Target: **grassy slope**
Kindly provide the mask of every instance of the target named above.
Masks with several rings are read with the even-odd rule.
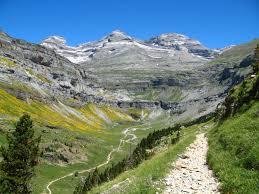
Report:
[[[112,134],[108,135],[102,134],[97,134],[92,137],[88,133],[80,132],[77,133],[82,137],[87,137],[86,142],[86,148],[85,153],[87,153],[87,161],[81,163],[77,163],[64,166],[54,165],[45,163],[38,166],[36,173],[37,175],[34,180],[34,186],[33,193],[38,194],[44,191],[48,182],[54,179],[65,175],[69,173],[86,169],[93,167],[105,161],[108,154],[112,148],[117,146],[121,137],[121,129],[130,125],[125,123],[126,124],[111,129]],[[74,181],[79,181],[72,176],[72,180],[66,181],[65,185],[57,183],[52,186],[51,188],[54,193],[71,193],[75,187]],[[66,140],[68,135],[73,135],[74,132],[68,131],[62,135]]]
[[[87,160],[78,162],[64,166],[49,164],[44,161],[37,167],[36,176],[33,180],[33,193],[38,194],[44,191],[48,182],[64,175],[72,172],[90,168],[104,162],[108,154],[111,150],[119,145],[120,138],[124,136],[121,132],[126,128],[134,126],[138,127],[138,130],[134,132],[138,138],[137,141],[148,134],[152,130],[162,128],[169,124],[168,119],[163,116],[158,121],[154,121],[146,123],[141,121],[135,122],[128,114],[133,114],[139,117],[142,113],[147,114],[147,111],[133,109],[126,112],[121,110],[104,105],[97,106],[91,103],[80,109],[71,108],[58,103],[54,104],[44,104],[40,102],[30,100],[29,104],[16,98],[2,89],[0,89],[0,145],[6,144],[6,139],[5,134],[14,127],[14,123],[24,112],[28,112],[32,116],[37,134],[42,136],[42,144],[45,145],[59,143],[64,145],[68,145],[76,143],[81,145],[81,149],[82,153],[86,154]],[[73,177],[70,177],[52,185],[51,189],[56,193],[72,193],[79,180]],[[112,161],[119,160],[127,154],[130,149],[133,149],[134,145],[125,144],[120,153],[113,154]],[[83,115],[87,120],[82,119]],[[75,116],[79,114],[82,116]]]
[[[176,87],[165,87],[161,88],[150,88],[142,92],[136,93],[134,94],[133,98],[139,100],[157,101],[158,101],[175,102],[179,101],[183,98],[181,89]]]
[[[55,104],[44,104],[40,102],[35,101],[31,101],[30,104],[16,98],[3,90],[0,89],[0,116],[6,120],[13,121],[17,120],[24,112],[28,112],[37,123],[44,126],[48,125],[61,128],[66,128],[74,130],[93,130],[100,129],[104,128],[107,123],[108,122],[97,113],[102,113],[107,120],[112,121],[133,121],[129,116],[118,109],[113,109],[107,106],[97,106],[93,104],[88,104],[84,107],[80,109],[75,109],[64,105],[59,103]]]
[[[209,135],[209,143],[208,162],[219,178],[222,185],[222,193],[259,193],[259,102],[255,102],[250,109],[243,113],[239,113],[234,117],[227,120],[221,125],[212,130]]]
[[[112,161],[107,165],[111,165],[112,163],[116,163],[116,161],[120,161],[122,159],[131,151],[135,148],[136,143],[140,141],[143,137],[146,137],[149,132],[155,130],[161,129],[165,127],[170,125],[169,123],[167,124],[168,119],[163,116],[160,116],[162,117],[158,119],[150,122],[136,123],[134,124],[130,123],[127,125],[121,125],[117,127],[114,129],[112,129],[113,133],[117,133],[121,134],[121,131],[129,127],[134,127],[138,130],[134,131],[134,133],[137,137],[135,144],[133,144],[125,143],[122,148],[120,152],[112,154]],[[87,173],[83,173],[78,177],[71,176],[73,177],[68,177],[59,181],[55,183],[51,186],[51,189],[54,193],[71,194],[80,180],[80,176],[83,175],[87,175]],[[102,163],[104,162],[108,154],[108,152],[105,153],[98,151],[107,145],[104,144],[103,146],[99,146],[96,150],[95,161],[94,159],[90,161],[85,164],[84,168],[73,168],[72,171],[74,171],[80,169],[86,169]],[[111,141],[115,142],[116,140],[117,144],[114,143],[113,147],[114,147],[118,146],[119,142],[119,138],[115,139],[111,139]],[[60,176],[55,176],[58,177]]]
[[[259,39],[256,39],[252,41],[245,44],[239,45],[232,48],[226,51],[222,54],[213,60],[208,63],[211,64],[224,64],[227,66],[233,66],[234,64],[238,64],[247,56],[254,53],[254,49],[259,42]]]
[[[71,111],[82,114],[82,115],[89,120],[86,121],[74,115],[73,113],[69,114],[65,111],[63,105],[56,104],[58,105],[45,104],[35,101],[31,101],[30,104],[16,98],[5,91],[0,89],[0,124],[1,128],[0,133],[0,145],[6,144],[6,139],[5,135],[9,129],[13,129],[14,123],[24,112],[28,112],[33,117],[36,133],[42,135],[42,144],[51,144],[55,142],[58,142],[62,144],[71,144],[75,142],[80,142],[82,145],[81,149],[87,156],[87,161],[84,163],[77,163],[63,167],[56,165],[51,165],[44,162],[37,168],[37,176],[34,180],[35,193],[39,193],[42,192],[47,183],[54,178],[72,171],[75,169],[84,169],[95,165],[104,161],[111,149],[119,144],[119,140],[122,136],[121,129],[134,123],[130,116],[127,113],[117,109],[106,106],[97,106],[93,104],[88,104],[84,107],[80,109],[75,109],[67,107]],[[113,126],[116,123],[120,123],[119,127]],[[56,127],[54,128],[48,128],[47,126]],[[135,114],[139,113],[136,109]]]
[[[236,86],[231,90],[223,103],[216,112],[220,122],[209,134],[209,143],[208,162],[219,178],[222,184],[221,188],[223,193],[259,193],[259,100],[259,78],[258,66],[258,61],[253,64],[255,77],[249,77],[240,84]]]
[[[127,171],[119,176],[115,179],[100,186],[93,189],[90,193],[98,193],[105,190],[109,189],[114,185],[119,184],[122,185],[110,192],[112,193],[126,193],[131,194],[136,193],[134,194],[143,193],[150,193],[148,194],[155,193],[161,191],[163,185],[159,181],[168,173],[171,168],[171,163],[176,159],[178,154],[182,153],[188,145],[194,141],[196,134],[205,124],[198,124],[200,125],[195,125],[187,128],[183,130],[183,135],[180,141],[175,145],[171,145],[165,150],[157,154],[150,159],[145,161],[136,168],[131,170]],[[127,182],[128,179],[131,182]]]

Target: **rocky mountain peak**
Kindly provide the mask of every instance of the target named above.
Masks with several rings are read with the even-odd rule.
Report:
[[[51,36],[49,37],[42,42],[45,43],[43,42],[49,43],[64,44],[66,44],[66,41],[64,37],[58,36]]]
[[[129,36],[125,33],[119,30],[115,30],[111,32],[111,33],[104,37],[104,40],[107,40],[109,42],[116,42],[126,40],[132,40],[133,38]]]
[[[66,46],[66,41],[64,37],[58,36],[51,36],[46,39],[42,41],[41,45],[42,45],[49,48],[53,49],[62,48]]]
[[[173,33],[166,33],[159,36],[154,37],[147,41],[136,40],[130,36],[123,32],[119,30],[114,30],[99,41],[95,41],[82,44],[75,46],[70,46],[66,45],[66,41],[63,37],[57,36],[52,36],[44,40],[41,44],[42,45],[48,48],[55,50],[55,52],[65,57],[74,63],[82,63],[91,61],[94,58],[99,58],[117,56],[117,54],[125,52],[133,52],[126,55],[132,55],[136,52],[142,51],[149,54],[151,57],[153,52],[157,55],[166,49],[169,52],[173,52],[177,51],[177,55],[181,56],[181,58],[194,58],[200,57],[202,60],[211,59],[220,53],[218,51],[207,48],[198,41],[187,36],[181,34]]]
[[[197,43],[198,44],[202,44],[199,41],[192,39],[185,35],[174,33],[165,33],[167,34],[163,34],[158,37],[158,39],[165,40],[163,41],[173,42],[179,44],[183,44],[189,42]]]
[[[181,34],[173,33],[166,33],[155,37],[151,38],[148,42],[152,43],[156,45],[163,46],[172,47],[170,46],[180,45],[191,44],[196,45],[200,45],[202,44],[198,41],[194,39],[192,39],[187,36]]]
[[[11,37],[9,36],[4,32],[1,32],[0,30],[0,39],[1,41],[5,41],[10,42],[11,41]]]
[[[169,48],[173,48],[177,50],[185,50],[187,49],[189,53],[195,54],[195,55],[209,59],[213,58],[218,53],[213,50],[206,47],[197,40],[196,40],[184,35],[175,33],[166,33],[158,36],[156,36],[147,41],[146,42],[153,45],[165,47]]]

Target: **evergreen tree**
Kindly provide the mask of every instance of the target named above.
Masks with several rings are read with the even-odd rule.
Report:
[[[83,193],[83,190],[85,192],[91,190],[91,189],[93,186],[91,180],[92,182],[92,175],[90,172],[89,174],[85,180],[85,182],[83,188],[81,192],[77,192],[79,193]]]
[[[92,181],[91,181],[93,186],[95,186],[99,184],[100,183],[100,179],[98,170],[96,167],[95,170],[94,169],[91,179],[92,177]]]
[[[254,57],[255,63],[253,65],[253,69],[254,73],[258,73],[259,71],[259,44],[257,44],[257,48],[256,46],[254,53]]]
[[[0,152],[3,158],[0,164],[1,175],[0,180],[0,193],[11,194],[28,194],[32,192],[31,189],[30,181],[34,174],[34,167],[38,164],[39,151],[39,147],[40,137],[36,138],[34,136],[34,131],[32,127],[33,125],[29,115],[24,114],[17,123],[14,131],[7,137],[8,143],[8,147],[1,147]]]

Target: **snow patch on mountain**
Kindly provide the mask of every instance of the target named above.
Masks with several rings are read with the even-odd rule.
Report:
[[[197,40],[196,40],[184,35],[175,33],[168,33],[164,34],[159,35],[161,36],[156,36],[147,41],[146,42],[146,43],[151,44],[157,46],[179,50],[186,51],[190,53],[203,58],[210,59],[214,58],[214,57],[219,54],[213,50],[208,48],[203,45]]]
[[[77,64],[84,63],[90,61],[95,57],[100,58],[121,54],[126,50],[134,49],[135,48],[139,48],[148,53],[150,52],[161,52],[165,51],[169,53],[176,51],[180,55],[186,53],[190,53],[194,58],[197,57],[204,59],[210,59],[214,57],[214,54],[218,54],[219,52],[209,49],[204,46],[198,41],[190,38],[184,35],[173,33],[163,34],[159,36],[152,38],[148,41],[143,41],[135,39],[131,37],[125,33],[118,30],[115,30],[109,34],[98,41],[86,43],[76,46],[70,46],[66,45],[66,41],[63,37],[57,36],[52,36],[43,41],[41,44],[46,47],[55,50],[55,52],[67,58],[72,62]],[[158,53],[157,58],[161,58]],[[150,56],[154,56],[151,53]]]
[[[222,47],[224,48],[212,49],[219,54],[219,55],[228,50],[234,47],[235,46],[237,45],[229,45],[231,46]]]

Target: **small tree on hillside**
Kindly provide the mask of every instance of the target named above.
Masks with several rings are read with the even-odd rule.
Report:
[[[38,164],[39,151],[39,147],[40,137],[35,138],[34,133],[32,121],[29,115],[24,114],[17,123],[15,129],[8,137],[8,147],[1,147],[0,152],[3,158],[3,159],[0,163],[0,175],[1,173],[0,182],[0,193],[13,194],[28,194],[32,192],[31,190],[30,181],[34,174],[34,167]]]
[[[254,57],[255,63],[253,65],[253,69],[254,73],[258,73],[259,71],[259,44],[257,44],[257,48],[256,46],[254,53]]]

